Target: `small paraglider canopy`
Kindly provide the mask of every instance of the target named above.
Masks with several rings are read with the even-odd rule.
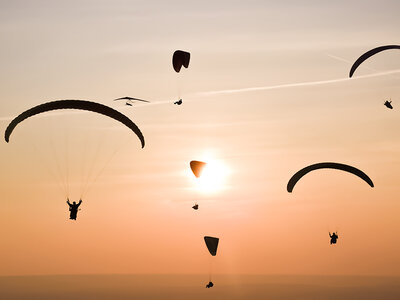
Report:
[[[216,256],[217,252],[218,245],[219,241],[219,238],[207,236],[205,236],[204,239],[207,247],[209,251],[212,256]]]
[[[174,104],[179,105],[181,105],[183,101],[182,100],[182,99],[177,100],[179,101],[174,102]]]
[[[393,106],[391,105],[392,101],[385,101],[384,105],[388,108],[391,109],[393,109]]]
[[[290,194],[296,184],[303,176],[312,171],[326,168],[331,169],[335,169],[340,170],[351,173],[359,177],[367,183],[372,187],[374,187],[372,180],[362,171],[354,167],[347,165],[339,163],[327,162],[322,162],[324,163],[319,163],[308,166],[300,170],[293,175],[290,179],[287,185],[287,190]]]
[[[173,55],[172,62],[174,70],[178,73],[180,72],[182,66],[184,66],[186,68],[188,68],[190,60],[190,54],[191,53],[180,50],[176,50]]]
[[[352,66],[350,71],[349,76],[351,78],[358,67],[366,60],[372,56],[378,53],[386,50],[395,49],[400,49],[400,45],[387,45],[385,46],[381,46],[370,50],[363,54],[356,60]]]
[[[206,165],[206,163],[205,162],[197,161],[191,161],[190,163],[190,167],[194,175],[198,178],[200,177],[203,170]]]

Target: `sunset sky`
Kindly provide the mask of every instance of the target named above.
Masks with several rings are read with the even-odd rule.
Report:
[[[1,169],[0,174],[0,275],[75,274],[208,274],[211,260],[213,274],[352,275],[400,275],[400,61],[400,52],[396,50],[381,53],[367,61],[348,79],[349,68],[361,54],[374,47],[400,43],[400,1],[104,1],[0,1],[0,128],[2,133],[14,117],[35,105],[58,99],[85,99],[113,107],[132,119],[145,136],[146,145],[142,150],[137,136],[115,120],[88,112],[64,111],[33,117],[16,128],[8,144],[3,140],[0,144]],[[305,176],[290,194],[286,190],[286,183],[296,171],[308,165],[326,160],[353,165],[368,174],[375,184],[373,189],[356,177],[340,171],[320,170]],[[211,188],[199,184],[189,168],[190,160],[215,162],[221,180]],[[177,74],[171,65],[172,53],[178,49],[191,52],[190,66]],[[217,257],[211,259],[203,240],[204,235],[220,237]],[[73,201],[84,200],[76,222],[68,219],[67,195]],[[126,96],[148,99],[152,103],[127,106],[112,99]],[[338,244],[330,247],[328,232],[338,230]],[[392,98],[394,110],[387,109],[382,102]],[[172,103],[182,97],[181,107]],[[198,212],[191,208],[197,202]]]

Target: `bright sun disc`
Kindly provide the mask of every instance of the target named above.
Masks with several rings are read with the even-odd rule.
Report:
[[[217,161],[209,161],[205,160],[207,163],[202,172],[200,177],[196,179],[197,186],[200,190],[200,191],[208,193],[212,192],[216,192],[224,188],[224,184],[227,176],[229,172],[227,168],[221,163]]]

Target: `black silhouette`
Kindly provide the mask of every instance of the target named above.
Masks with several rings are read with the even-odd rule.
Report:
[[[290,179],[287,185],[287,190],[290,194],[294,187],[299,180],[305,175],[310,172],[315,170],[328,168],[329,169],[335,169],[345,171],[354,174],[362,179],[372,187],[374,187],[372,180],[362,171],[354,167],[347,165],[339,163],[327,162],[322,162],[324,163],[319,163],[308,166],[302,169],[293,175]]]
[[[391,105],[392,101],[385,101],[384,105],[388,108],[391,109],[393,109],[393,106]]]
[[[212,256],[216,256],[218,246],[219,242],[219,238],[207,236],[205,236],[204,239],[207,247],[209,251]]]
[[[182,66],[184,66],[186,68],[188,68],[190,60],[190,54],[191,53],[180,50],[176,50],[173,55],[172,62],[174,70],[178,73],[180,72]]]
[[[76,220],[77,216],[78,209],[82,202],[81,198],[79,202],[77,205],[75,201],[71,204],[69,201],[68,197],[67,199],[67,204],[69,205],[70,217],[71,220]]]
[[[191,207],[195,210],[198,210],[199,205],[197,204],[196,204],[193,206]]]
[[[352,77],[357,68],[366,60],[372,56],[378,53],[386,50],[395,49],[400,49],[400,45],[387,45],[385,46],[381,46],[368,51],[360,56],[355,62],[351,68],[349,75],[349,77]]]
[[[123,97],[115,99],[113,100],[115,101],[122,100],[126,100],[126,103],[124,103],[128,106],[133,106],[134,101],[138,101],[145,102],[149,103],[150,101],[145,100],[137,98],[130,97],[126,96],[128,97]]]
[[[331,246],[332,244],[336,244],[338,238],[337,231],[336,233],[334,232],[331,234],[329,231],[329,235],[331,239],[330,242]]]
[[[182,100],[181,98],[180,100],[179,100],[175,102],[174,103],[174,104],[179,105],[181,105],[183,101]]]
[[[14,129],[18,124],[26,119],[41,113],[62,109],[73,109],[90,111],[104,115],[114,119],[120,122],[126,126],[130,129],[137,135],[141,142],[142,148],[145,146],[145,142],[143,134],[133,121],[123,114],[117,111],[112,108],[99,103],[83,100],[59,100],[57,101],[47,102],[31,108],[22,113],[12,120],[9,124],[5,132],[5,139],[8,143],[10,136]]]
[[[206,288],[210,288],[214,286],[214,284],[210,281],[206,286]]]

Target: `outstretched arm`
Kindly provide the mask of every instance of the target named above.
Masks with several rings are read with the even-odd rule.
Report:
[[[79,200],[77,207],[79,207],[81,205],[82,201],[80,198],[80,202]]]
[[[67,203],[70,207],[71,205],[70,201],[69,203],[69,198],[67,198]]]

